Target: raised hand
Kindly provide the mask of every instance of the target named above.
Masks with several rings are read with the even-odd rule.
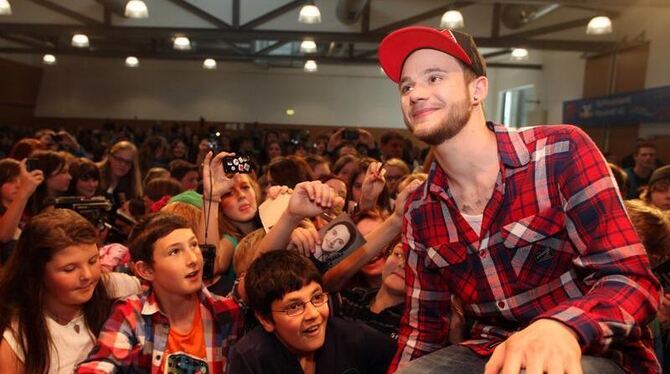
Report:
[[[368,167],[361,186],[361,195],[359,205],[361,211],[368,210],[374,208],[378,198],[385,186],[386,182],[384,176],[386,174],[386,170],[382,168],[382,163],[378,162],[372,162]]]
[[[31,171],[27,171],[25,163],[25,159],[21,162],[19,178],[20,182],[20,190],[27,194],[29,196],[33,194],[37,188],[44,180],[44,176],[43,171],[38,169]]]
[[[228,192],[234,185],[236,178],[240,178],[238,174],[235,174],[231,179],[227,176],[223,169],[222,159],[227,156],[232,156],[234,153],[221,152],[212,158],[212,153],[210,150],[206,155],[203,162],[203,197],[206,199],[220,200],[221,196]]]
[[[296,185],[291,196],[287,210],[288,214],[295,218],[300,219],[307,217],[313,217],[321,214],[326,210],[332,207],[339,198],[340,203],[342,198],[338,196],[331,187],[318,181],[312,181],[310,182],[303,182]]]

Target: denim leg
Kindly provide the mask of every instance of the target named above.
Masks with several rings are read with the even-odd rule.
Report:
[[[486,359],[480,357],[475,354],[468,348],[457,345],[452,345],[421,357],[408,363],[404,368],[396,373],[403,374],[446,373],[471,374],[481,374],[484,370]]]
[[[481,358],[475,354],[468,348],[456,345],[452,345],[421,357],[408,363],[403,369],[396,373],[401,374],[444,373],[471,374],[479,374],[483,373],[488,358]],[[611,360],[606,358],[591,356],[582,356],[581,362],[584,374],[624,374],[623,369]],[[525,374],[525,369],[520,371]]]

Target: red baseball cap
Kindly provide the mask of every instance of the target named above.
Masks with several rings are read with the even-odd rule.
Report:
[[[430,27],[420,26],[411,26],[394,31],[386,36],[380,44],[378,55],[381,66],[388,77],[395,82],[399,83],[402,68],[407,57],[416,50],[423,49],[432,49],[444,52],[458,59],[471,68],[477,76],[486,76],[486,67],[483,59],[477,50],[474,40],[470,34],[445,29],[440,31]]]

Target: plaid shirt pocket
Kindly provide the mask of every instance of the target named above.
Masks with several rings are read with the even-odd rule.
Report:
[[[510,251],[511,261],[511,266],[516,276],[517,280],[527,288],[533,288],[544,284],[558,277],[570,269],[570,265],[574,254],[565,230],[565,214],[561,208],[550,208],[541,211],[537,214],[526,217],[502,227],[501,232],[504,246]]]

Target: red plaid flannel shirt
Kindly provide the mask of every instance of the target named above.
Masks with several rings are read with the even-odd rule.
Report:
[[[497,344],[537,319],[546,318],[557,320],[572,328],[577,333],[584,354],[610,357],[628,372],[657,373],[660,369],[654,354],[651,331],[646,325],[654,316],[659,300],[659,285],[650,270],[646,253],[626,213],[612,177],[602,155],[588,136],[575,126],[543,126],[517,131],[489,123],[489,128],[495,132],[500,160],[500,170],[494,192],[484,211],[480,236],[476,233],[460,214],[448,186],[448,175],[434,162],[428,180],[408,199],[403,230],[407,286],[406,307],[401,324],[398,350],[389,370],[393,372],[400,362],[414,359],[445,346],[448,339],[451,294],[462,298],[467,318],[474,320],[469,340],[463,343],[479,355],[490,355]]]
[[[136,372],[157,374],[163,372],[160,367],[166,347],[170,327],[168,319],[161,311],[155,294],[151,290],[144,294],[132,296],[117,302],[114,307],[99,336],[96,344],[86,360],[77,367],[76,374],[130,372]],[[230,297],[213,296],[204,287],[199,295],[201,308],[208,366],[211,374],[225,374],[229,349],[241,336],[243,321],[242,312],[237,302]]]

